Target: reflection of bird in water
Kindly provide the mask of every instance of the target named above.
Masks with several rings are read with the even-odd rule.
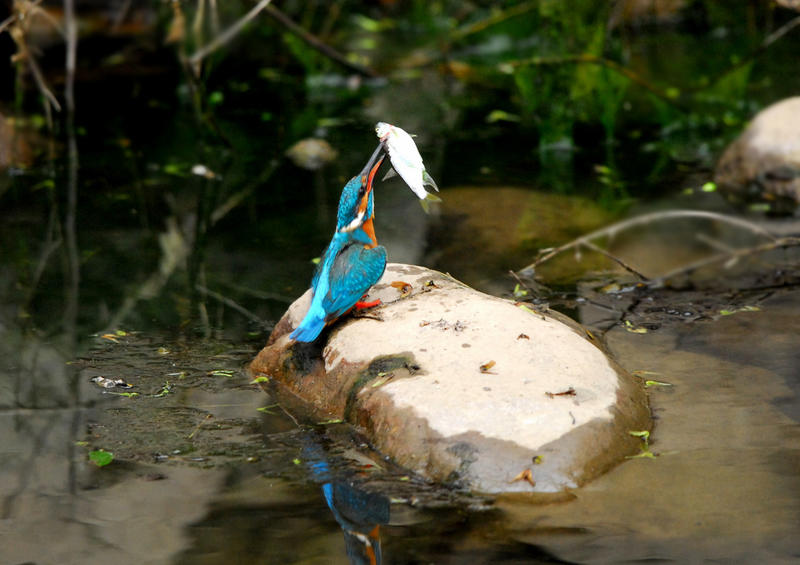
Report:
[[[368,492],[360,489],[354,484],[342,481],[335,481],[323,447],[316,443],[310,443],[304,450],[305,459],[310,462],[309,469],[316,480],[323,483],[322,490],[327,504],[343,532],[347,555],[353,565],[379,565],[382,561],[380,538],[380,525],[389,523],[391,503],[388,497],[377,493]]]
[[[327,503],[337,521],[343,530],[346,550],[351,562],[355,565],[376,565],[382,562],[379,525],[388,523],[390,512],[390,500],[382,495],[361,490],[350,484],[342,482],[324,484],[322,488]]]
[[[351,310],[355,306],[368,307],[376,304],[360,304],[359,300],[382,276],[386,263],[386,251],[382,246],[378,246],[372,221],[374,216],[373,179],[384,158],[382,144],[375,151],[361,173],[346,184],[341,195],[338,210],[336,231],[321,260],[312,280],[312,298],[310,307],[303,320],[291,334],[292,339],[302,342],[312,342],[318,337],[323,328]]]

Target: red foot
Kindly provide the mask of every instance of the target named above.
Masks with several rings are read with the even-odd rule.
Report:
[[[376,299],[376,300],[369,302],[358,301],[354,307],[357,309],[365,309],[375,307],[381,304],[381,299]]]

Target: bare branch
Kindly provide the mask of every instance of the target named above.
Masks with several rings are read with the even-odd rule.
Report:
[[[251,10],[236,22],[218,35],[207,44],[194,53],[188,60],[192,67],[196,68],[203,59],[230,41],[240,33],[242,29],[270,4],[271,0],[260,0]]]
[[[713,212],[694,210],[672,210],[647,214],[628,219],[587,234],[558,247],[551,249],[520,271],[535,270],[540,265],[555,256],[567,250],[582,246],[593,247],[592,241],[599,238],[612,236],[619,232],[629,229],[636,226],[662,220],[689,218],[702,218],[725,223],[745,229],[755,234],[769,239],[774,242],[776,238],[766,230],[757,224],[743,219]]]
[[[734,259],[738,259],[776,249],[794,247],[800,246],[800,238],[794,237],[785,237],[751,247],[736,249],[729,252],[720,253],[708,258],[702,259],[671,271],[646,283],[649,287],[660,287],[668,280],[677,276],[690,274],[699,269],[717,263]]]
[[[374,77],[379,76],[377,72],[370,68],[350,61],[343,55],[333,48],[323,42],[315,36],[309,33],[293,21],[281,11],[273,6],[269,6],[266,10],[267,14],[275,19],[284,26],[292,33],[296,35],[312,47],[327,57],[348,68],[360,74],[370,77]]]

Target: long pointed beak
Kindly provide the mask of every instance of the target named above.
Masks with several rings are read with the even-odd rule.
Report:
[[[370,190],[374,187],[372,186],[374,178],[377,172],[385,157],[385,154],[380,156],[380,157],[370,170],[367,176],[367,182],[366,184],[367,188],[366,193],[368,194]]]
[[[369,159],[367,163],[360,173],[360,177],[369,177],[371,172],[374,177],[374,171],[377,171],[377,168],[383,160],[382,152],[385,152],[384,144],[381,142],[375,150]]]

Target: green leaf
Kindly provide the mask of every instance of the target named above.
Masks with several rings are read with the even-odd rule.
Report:
[[[257,408],[257,411],[268,414],[273,414],[275,413],[270,410],[278,406],[278,404],[272,404],[274,405],[265,406]]]
[[[269,382],[269,377],[265,376],[262,375],[255,378],[248,383],[251,384],[256,384]]]
[[[216,370],[212,370],[209,374],[212,376],[224,376],[222,377],[230,378],[234,376],[235,372],[234,370],[226,370],[218,369]]]
[[[625,324],[625,329],[629,332],[633,333],[642,334],[646,333],[649,331],[645,328],[639,327],[634,327],[632,323],[628,320],[626,320],[624,326]]]
[[[296,465],[300,465],[301,464],[301,460],[299,458],[295,458],[291,461]]]
[[[99,467],[105,466],[111,463],[114,457],[113,453],[105,451],[106,450],[100,450],[90,451],[88,455],[89,456],[89,460]]]
[[[486,117],[485,120],[488,123],[495,123],[500,121],[513,122],[519,122],[521,119],[519,115],[510,113],[503,110],[496,109],[491,111]]]
[[[120,392],[106,391],[106,394],[109,394],[121,396],[129,398],[133,398],[138,396],[139,394],[135,392]]]
[[[706,193],[710,192],[714,192],[718,189],[715,183],[710,181],[705,183],[701,186],[701,190]]]
[[[646,442],[649,438],[650,432],[646,430],[641,430],[643,431],[628,431],[629,435],[636,437],[643,438]]]
[[[341,419],[332,419],[324,421],[318,422],[318,425],[325,425],[338,424],[343,422],[343,420]]]
[[[381,30],[381,23],[378,21],[359,14],[355,14],[353,18],[354,23],[363,30],[374,33]]]
[[[656,454],[655,454],[648,449],[643,449],[639,454],[630,456],[626,456],[626,459],[647,458],[651,458],[651,459],[656,457]]]
[[[724,309],[719,312],[721,316],[726,316],[731,315],[742,312],[757,312],[761,310],[758,306],[748,306],[750,305],[731,310]]]
[[[670,387],[673,386],[671,383],[653,380],[646,380],[645,383],[645,387],[658,386]]]
[[[169,381],[165,381],[164,385],[162,387],[161,391],[153,396],[155,398],[159,398],[167,395],[171,393],[172,386]]]

